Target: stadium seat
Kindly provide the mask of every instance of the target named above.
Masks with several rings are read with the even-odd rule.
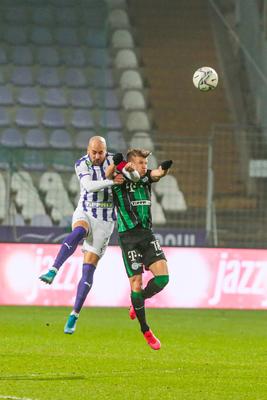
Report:
[[[94,29],[90,28],[85,35],[84,39],[85,41],[85,45],[86,45],[92,48],[106,48],[107,46],[107,35],[104,29]]]
[[[73,147],[72,141],[70,136],[69,132],[63,129],[59,129],[52,131],[52,132],[49,139],[49,144],[52,148],[63,149],[72,149]]]
[[[64,190],[64,187],[62,179],[60,174],[56,172],[44,172],[41,176],[39,182],[39,190],[44,193],[45,193],[49,190],[52,189],[60,191],[63,187]]]
[[[86,87],[87,85],[87,80],[85,75],[82,69],[76,68],[70,68],[65,71],[64,81],[65,85],[71,88],[73,87],[74,88]]]
[[[19,227],[21,226],[25,226],[25,222],[24,219],[22,215],[17,213],[17,211],[13,210],[15,211],[10,214],[12,215],[6,216],[3,222],[3,225]]]
[[[6,108],[1,107],[0,110],[0,127],[4,127],[10,125],[10,117],[8,112]]]
[[[52,163],[52,167],[53,167],[55,171],[62,172],[72,172],[73,170],[76,159],[75,155],[71,151],[67,150],[61,150],[54,154],[54,155]]]
[[[23,153],[22,167],[26,169],[26,170],[37,171],[42,171],[46,169],[47,168],[45,164],[44,159],[43,153],[37,150],[33,149],[25,149]]]
[[[20,66],[27,65],[32,65],[33,63],[33,55],[30,47],[28,46],[15,46],[11,54],[11,62],[15,65],[22,65]]]
[[[111,38],[111,44],[114,49],[131,49],[135,46],[134,45],[133,39],[131,33],[127,30],[123,29],[119,29],[115,31],[114,31]]]
[[[62,217],[59,223],[59,227],[71,227],[72,225],[72,215],[66,215]]]
[[[24,188],[26,187],[28,189],[32,187],[34,187],[33,182],[33,180],[31,175],[29,172],[22,170],[18,170],[17,172],[13,172],[11,176],[11,188],[12,192],[16,192],[15,193],[19,191],[21,187]]]
[[[54,16],[53,9],[49,7],[45,6],[41,5],[43,4],[37,5],[37,4],[31,9],[32,15],[32,20],[35,25],[40,26],[46,26],[46,25],[50,26],[54,26],[55,22],[55,18]]]
[[[72,174],[72,175],[69,181],[68,190],[71,195],[74,196],[78,193],[79,193],[80,189],[80,183],[76,175],[77,174]]]
[[[34,84],[32,68],[27,66],[22,66],[24,67],[14,67],[14,68],[11,75],[11,81],[14,85],[21,86],[30,86]]]
[[[30,224],[32,226],[48,227],[52,227],[53,225],[53,223],[49,215],[45,214],[36,214],[38,215],[33,215],[31,219]]]
[[[23,107],[18,109],[17,110],[15,118],[16,125],[23,128],[25,127],[27,128],[36,127],[39,125],[39,121],[37,117],[37,115],[34,109],[30,108]]]
[[[43,125],[48,128],[64,128],[66,124],[65,122],[65,118],[64,113],[62,110],[53,108],[50,108],[45,110],[43,115],[42,122]]]
[[[106,135],[107,146],[109,150],[115,153],[120,152],[124,153],[127,149],[127,145],[121,131],[108,131]]]
[[[167,193],[171,192],[175,192],[176,193],[179,189],[178,184],[176,178],[172,175],[168,174],[162,179],[154,185],[154,189],[157,195],[162,196]]]
[[[74,110],[72,116],[71,121],[71,125],[75,128],[80,129],[84,129],[93,128],[94,126],[94,122],[92,118],[91,114],[89,110],[81,109],[83,110],[78,109],[76,110]]]
[[[120,81],[120,86],[122,90],[131,90],[129,89],[142,90],[143,88],[143,84],[142,79],[138,71],[130,70],[126,70],[121,74]]]
[[[61,83],[60,77],[59,76],[58,69],[55,67],[40,67],[38,72],[37,75],[37,84],[38,82],[41,86],[50,87],[55,87],[60,85]]]
[[[56,8],[55,11],[56,23],[60,26],[66,26],[68,27],[73,26],[73,27],[77,26],[78,23],[79,25],[79,20],[77,15],[76,12],[77,7],[58,7],[60,8]]]
[[[37,106],[41,105],[41,101],[38,89],[35,87],[23,87],[18,91],[17,100],[18,103],[24,106]]]
[[[94,66],[95,67],[101,67],[101,68],[110,66],[111,64],[111,58],[109,54],[107,49],[99,48],[95,48],[93,49],[92,49],[90,54],[89,61],[90,65]]]
[[[79,44],[79,40],[76,31],[76,29],[67,27],[60,27],[55,30],[55,40],[58,46],[78,46]]]
[[[128,16],[127,14],[124,10],[120,9],[113,9],[110,13],[108,19],[108,24],[110,28],[110,29],[114,30],[115,29],[120,29],[129,28],[130,25]]]
[[[8,44],[13,45],[23,45],[27,44],[28,39],[27,36],[27,31],[26,27],[22,26],[16,26],[8,25],[10,26],[5,26],[3,27],[4,31],[4,38]]]
[[[101,112],[99,120],[99,125],[103,128],[109,129],[112,130],[121,129],[122,127],[122,123],[120,117],[119,112],[115,110],[106,110]]]
[[[119,49],[117,53],[114,60],[115,67],[119,69],[134,69],[138,67],[138,63],[137,58],[133,50],[129,49]]]
[[[5,21],[9,23],[11,24],[9,25],[18,24],[27,24],[25,23],[29,22],[29,16],[28,9],[24,7],[14,7],[11,5],[10,7],[2,9],[3,16]]]
[[[46,46],[44,47],[42,47],[38,48],[37,57],[37,62],[41,65],[45,66],[49,66],[54,67],[59,65],[59,55],[56,49],[57,48]]]
[[[133,148],[143,148],[148,150],[152,152],[154,151],[154,144],[150,136],[147,132],[138,132],[134,134],[130,142],[130,147]]]
[[[84,151],[85,153],[88,145],[89,139],[95,135],[95,132],[93,131],[84,130],[77,133],[74,138],[75,143],[75,147]]]
[[[123,97],[122,100],[122,105],[124,109],[128,111],[135,110],[143,110],[147,107],[146,106],[145,100],[143,94],[139,91],[134,90],[130,90],[125,92]]]
[[[68,48],[63,48],[61,52],[61,61],[68,67],[84,67],[86,64],[86,58],[85,53],[82,48],[78,47],[66,47]]]
[[[14,128],[7,128],[9,129],[5,129],[2,133],[1,142],[2,145],[10,147],[22,147],[23,145],[23,137],[20,131]]]
[[[82,108],[92,108],[93,106],[93,100],[90,92],[89,89],[72,89],[72,91],[70,93],[70,103],[73,107]]]
[[[151,203],[152,201],[151,210],[153,223],[159,225],[164,225],[166,222],[166,218],[164,214],[163,210],[161,206],[157,201],[156,197],[153,191],[152,190],[151,197]]]
[[[180,190],[176,192],[177,193],[171,192],[165,193],[161,200],[161,204],[163,209],[166,211],[173,212],[178,212],[185,211],[188,209],[187,208],[183,193]]]
[[[31,129],[26,132],[25,137],[25,144],[27,147],[38,148],[44,148],[48,147],[48,143],[47,138],[43,130],[42,130],[38,128],[34,128],[36,129]]]
[[[32,29],[31,35],[31,39],[32,43],[38,46],[41,45],[51,45],[53,42],[51,31],[47,28],[46,27],[34,26]]]
[[[44,94],[44,98],[43,100],[44,104],[45,104],[52,107],[62,107],[67,106],[68,103],[67,100],[64,89],[60,88],[49,88],[45,90]]]
[[[118,97],[115,90],[111,89],[99,89],[96,94],[96,104],[101,108],[111,109],[115,109],[119,108],[119,102]]]
[[[48,208],[54,208],[60,211],[60,212],[62,216],[67,215],[72,215],[74,208],[72,204],[69,199],[68,195],[65,189],[61,188],[60,190],[56,190],[52,189],[47,191],[45,197],[45,203]]]
[[[148,158],[148,168],[151,169],[157,169],[158,167],[158,162],[156,158],[152,153]]]
[[[34,216],[34,215],[38,214],[41,215],[41,214],[45,215],[46,213],[45,209],[41,201],[39,200],[38,202],[37,198],[34,198],[24,205],[23,206],[21,212],[22,215],[25,220],[30,222]]]
[[[148,131],[151,129],[150,122],[146,113],[142,111],[133,111],[128,114],[128,115],[126,123],[126,126],[129,132],[138,131]]]
[[[105,68],[107,69],[96,69],[94,74],[93,83],[96,88],[112,88],[115,86],[115,82],[113,77],[113,73],[111,69]]]
[[[9,86],[0,86],[0,106],[5,105],[12,105],[13,103],[13,95],[11,90]]]
[[[0,48],[0,65],[2,65],[6,64],[8,60],[7,61],[7,56],[5,50],[2,48]]]

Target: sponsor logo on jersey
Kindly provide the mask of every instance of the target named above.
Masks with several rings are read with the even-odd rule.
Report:
[[[87,159],[86,161],[85,159],[85,162],[89,170],[92,166],[92,162],[91,161]]]
[[[131,205],[134,206],[146,205],[150,206],[151,205],[151,201],[149,200],[134,200],[136,201],[131,201]]]
[[[133,270],[138,270],[142,265],[142,263],[134,262],[133,261],[132,265],[131,265]]]

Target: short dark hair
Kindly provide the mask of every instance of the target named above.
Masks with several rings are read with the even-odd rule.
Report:
[[[134,148],[133,149],[129,149],[126,156],[128,162],[129,161],[132,159],[132,158],[137,156],[138,157],[146,158],[152,153],[149,151],[144,149]]]

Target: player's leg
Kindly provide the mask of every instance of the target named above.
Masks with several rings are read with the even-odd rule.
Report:
[[[79,282],[77,289],[76,297],[73,310],[69,317],[63,332],[71,334],[74,333],[76,327],[76,323],[83,305],[93,284],[93,278],[98,262],[105,252],[114,227],[114,222],[109,222],[99,221],[94,218],[90,219],[91,230],[83,245],[84,257],[82,273],[82,276]]]
[[[80,312],[90,290],[91,290],[93,283],[93,276],[99,260],[99,256],[92,252],[85,252],[84,257],[82,271],[82,275],[80,280],[78,284],[75,302],[74,305],[73,310],[69,316],[63,331],[67,334],[73,334],[76,328],[76,325]]]
[[[153,263],[148,267],[151,272],[153,273],[154,277],[150,280],[149,281],[144,289],[143,288],[142,294],[145,300],[152,297],[156,294],[162,291],[169,281],[169,277],[167,264],[166,260],[162,259],[157,261]]]
[[[83,220],[79,220],[74,223],[72,232],[65,238],[63,243],[56,257],[52,267],[49,268],[48,272],[40,276],[39,279],[46,283],[51,284],[53,281],[58,271],[63,264],[75,251],[80,241],[85,238],[89,230],[89,225],[87,221]]]

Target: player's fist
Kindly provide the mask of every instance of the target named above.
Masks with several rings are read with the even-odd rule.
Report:
[[[124,183],[125,179],[123,175],[121,174],[117,174],[113,179],[114,184],[118,185],[122,185]]]
[[[166,170],[170,168],[173,162],[172,160],[165,160],[167,161],[163,161],[160,165],[163,170]]]
[[[113,161],[116,166],[122,162],[123,161],[123,157],[122,153],[116,153],[113,157]]]

